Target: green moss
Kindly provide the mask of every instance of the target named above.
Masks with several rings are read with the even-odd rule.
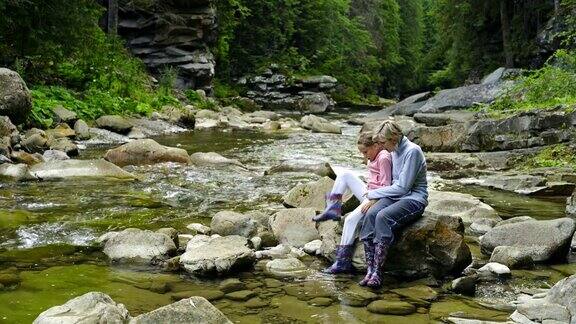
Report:
[[[576,150],[572,147],[570,147],[564,144],[559,144],[547,148],[542,150],[536,155],[526,160],[521,164],[521,168],[529,169],[543,167],[568,167],[576,170]]]

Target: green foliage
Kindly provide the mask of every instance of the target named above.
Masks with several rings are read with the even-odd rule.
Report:
[[[567,106],[576,104],[576,74],[576,52],[563,50],[559,50],[548,61],[545,66],[540,69],[533,71],[528,75],[520,78],[518,84],[488,107],[489,112],[515,112],[520,110],[543,109],[555,108],[559,105],[563,105]]]
[[[0,61],[17,70],[33,90],[33,105],[32,122],[47,127],[52,116],[51,110],[59,104],[76,112],[84,119],[93,119],[105,114],[146,114],[167,104],[180,105],[171,90],[175,76],[173,71],[167,71],[161,80],[158,89],[154,90],[142,62],[130,56],[119,39],[105,34],[98,26],[98,21],[104,10],[93,0],[68,1],[60,0],[39,0],[17,1],[0,0],[0,8],[11,13],[0,20]]]
[[[218,106],[215,101],[205,98],[198,93],[197,91],[190,89],[189,89],[185,91],[185,95],[188,100],[195,108],[200,109],[217,110]]]
[[[529,159],[523,163],[523,167],[527,168],[550,167],[569,167],[576,170],[576,152],[575,148],[562,144],[558,144],[540,151],[537,155]]]

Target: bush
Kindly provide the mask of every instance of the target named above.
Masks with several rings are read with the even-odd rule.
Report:
[[[202,97],[197,91],[190,89],[185,91],[185,95],[188,100],[195,108],[200,109],[217,110],[218,106],[215,102],[209,99]]]
[[[524,165],[526,168],[545,167],[569,167],[576,170],[576,148],[568,146],[561,144],[559,144],[545,149],[532,158],[525,161]]]
[[[523,110],[542,109],[549,109],[562,105],[567,106],[576,104],[576,74],[576,52],[572,52],[564,50],[558,50],[547,62],[543,68],[533,71],[528,75],[520,78],[519,83],[498,99],[488,107],[488,112],[515,112]]]

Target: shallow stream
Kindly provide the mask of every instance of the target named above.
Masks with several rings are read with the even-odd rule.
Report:
[[[356,283],[362,275],[336,277],[316,274],[304,279],[279,280],[266,277],[260,270],[231,274],[227,278],[239,278],[256,296],[247,301],[236,301],[223,298],[218,286],[225,278],[197,278],[182,274],[155,273],[148,269],[132,269],[109,266],[104,255],[90,246],[100,234],[130,227],[149,229],[173,227],[185,233],[187,224],[198,222],[209,225],[211,216],[221,210],[249,211],[256,210],[271,212],[281,208],[281,196],[298,183],[314,180],[319,176],[300,173],[282,173],[264,176],[264,170],[283,161],[292,161],[300,163],[329,162],[334,166],[363,170],[363,165],[354,141],[360,127],[343,124],[352,114],[338,114],[329,117],[345,126],[342,135],[301,132],[281,133],[209,131],[184,133],[156,138],[161,144],[185,148],[189,153],[213,151],[242,162],[249,170],[232,167],[198,167],[173,164],[125,168],[139,177],[138,182],[84,180],[80,181],[0,183],[0,275],[17,272],[22,280],[17,289],[0,292],[0,323],[30,323],[43,311],[89,291],[102,291],[126,306],[133,316],[164,306],[186,295],[201,295],[207,298],[235,323],[427,323],[453,315],[486,320],[505,320],[511,311],[498,306],[514,299],[514,295],[523,290],[550,286],[565,276],[576,273],[576,265],[547,266],[523,272],[507,283],[480,287],[476,298],[463,297],[445,292],[441,284],[432,286],[439,294],[434,301],[420,302],[416,313],[406,316],[380,315],[372,314],[364,307],[346,306],[344,292],[358,289]],[[446,188],[476,195],[497,209],[504,218],[527,215],[540,219],[562,217],[564,209],[564,200],[538,200],[475,187],[447,184]],[[407,283],[391,281],[376,294],[390,300],[412,300],[416,297],[393,289],[414,286],[415,291],[432,282],[424,281]],[[100,158],[107,148],[92,148],[82,152],[80,158]],[[327,266],[322,260],[310,257],[304,261],[316,270]],[[470,243],[474,256],[482,259],[477,245]]]

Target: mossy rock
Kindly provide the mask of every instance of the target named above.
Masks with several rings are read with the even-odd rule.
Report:
[[[398,301],[376,300],[378,301],[374,301],[368,305],[368,311],[379,314],[400,315],[408,315],[416,312],[416,307],[408,302]]]
[[[254,292],[249,290],[242,290],[240,291],[236,291],[225,295],[226,298],[237,301],[246,301],[258,295]]]

